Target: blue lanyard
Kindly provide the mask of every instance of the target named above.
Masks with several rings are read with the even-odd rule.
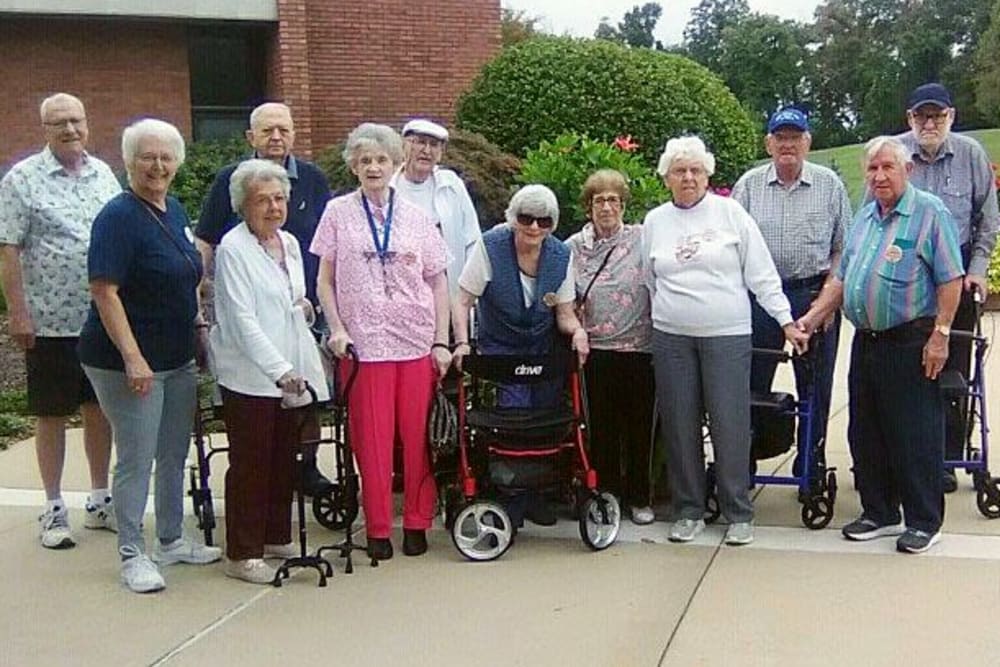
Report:
[[[394,201],[394,190],[390,188],[388,206],[388,210],[384,224],[382,242],[379,241],[375,220],[364,192],[360,192],[363,206],[367,219],[376,253],[383,266],[384,266],[388,255],[389,242],[393,215]]]

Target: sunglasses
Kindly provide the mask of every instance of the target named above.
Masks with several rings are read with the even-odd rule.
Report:
[[[554,225],[554,219],[550,216],[537,217],[527,214],[518,214],[516,217],[518,223],[527,227],[535,223],[536,223],[540,229],[551,229]]]

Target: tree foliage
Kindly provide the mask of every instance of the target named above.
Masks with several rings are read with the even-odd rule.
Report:
[[[505,7],[501,7],[501,46],[506,47],[532,38],[542,33],[539,27],[540,18],[536,16],[529,16],[525,10],[516,10]]]
[[[975,57],[975,76],[974,80],[976,104],[979,112],[989,124],[1000,124],[1000,0],[996,0],[992,13],[991,21],[988,28],[981,37]],[[998,270],[998,281],[1000,281],[1000,270]]]
[[[721,66],[723,35],[726,28],[740,24],[750,13],[747,0],[702,0],[691,12],[692,17],[683,32],[685,52],[693,59],[717,73],[723,73]]]
[[[202,205],[218,171],[228,164],[247,158],[251,150],[244,137],[237,135],[227,139],[213,140],[194,142],[187,145],[185,161],[178,170],[171,187],[171,194],[181,202],[192,222],[196,222]]]
[[[638,48],[662,48],[662,44],[653,35],[657,24],[662,15],[662,7],[657,3],[649,2],[641,6],[636,5],[624,14],[623,18],[616,27],[611,26],[607,17],[603,17],[595,33],[595,38],[604,39]]]
[[[568,132],[584,133],[594,140],[607,142],[622,134],[631,135],[640,145],[639,151],[650,164],[654,163],[667,138],[690,133],[699,134],[717,157],[719,182],[732,183],[754,157],[759,140],[756,129],[736,99],[718,78],[689,59],[648,49],[629,49],[607,41],[548,37],[531,40],[505,50],[484,68],[471,89],[458,103],[457,120],[460,127],[479,132],[509,152],[519,154]]]

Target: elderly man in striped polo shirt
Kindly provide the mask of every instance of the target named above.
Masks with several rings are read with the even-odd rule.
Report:
[[[852,346],[849,380],[850,437],[855,444],[855,475],[864,513],[841,530],[846,539],[861,541],[883,536],[900,535],[896,544],[900,552],[921,553],[938,541],[944,506],[943,484],[940,471],[944,445],[945,417],[937,380],[948,358],[950,329],[961,294],[964,272],[955,226],[948,210],[939,197],[917,189],[908,181],[912,166],[910,151],[895,137],[876,137],[865,146],[865,180],[873,199],[859,211],[845,241],[842,259],[833,281],[798,325],[810,331],[842,303],[845,315],[857,328]]]
[[[756,220],[782,280],[782,288],[791,305],[793,317],[802,317],[825,284],[832,279],[831,270],[839,261],[844,231],[851,220],[851,209],[845,185],[834,171],[806,160],[811,142],[807,117],[802,111],[789,106],[774,113],[769,120],[765,146],[772,160],[745,173],[735,184],[732,195]],[[811,388],[816,390],[816,412],[812,420],[812,443],[815,463],[822,460],[831,395],[840,321],[839,312],[835,311],[816,333],[824,338],[814,378],[810,379],[801,363],[794,363],[798,396],[805,401]],[[781,349],[786,342],[781,327],[752,299],[753,347]],[[751,388],[757,392],[769,392],[777,365],[776,359],[756,357],[751,367]],[[804,447],[806,425],[800,422],[798,443]],[[797,456],[794,467],[795,474],[803,474]],[[814,336],[812,346],[818,342]]]

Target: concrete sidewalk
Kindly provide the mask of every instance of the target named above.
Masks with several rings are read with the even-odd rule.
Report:
[[[430,533],[431,551],[421,559],[398,556],[373,570],[360,558],[350,576],[338,570],[326,589],[317,588],[315,574],[302,571],[280,589],[253,586],[224,577],[220,566],[173,566],[163,571],[169,588],[158,595],[138,596],[119,586],[114,534],[82,529],[82,505],[88,484],[79,433],[73,433],[64,482],[78,546],[60,553],[39,547],[35,520],[43,501],[30,440],[0,454],[0,559],[9,566],[0,583],[0,666],[59,665],[183,665],[242,666],[320,663],[336,665],[638,665],[996,665],[1000,652],[1000,524],[980,516],[968,476],[959,474],[960,490],[949,498],[944,540],[929,553],[918,557],[895,554],[893,539],[853,545],[840,538],[838,529],[860,511],[846,453],[846,372],[850,332],[843,333],[827,458],[838,467],[840,487],[833,524],[823,531],[802,528],[794,488],[766,487],[756,490],[757,540],[750,548],[722,546],[723,526],[712,526],[691,546],[667,544],[667,522],[639,528],[625,522],[618,544],[597,554],[582,546],[575,523],[565,520],[552,529],[528,527],[499,562],[466,563],[441,528]],[[1000,425],[1000,359],[989,358],[990,420]],[[317,525],[309,525],[312,546],[340,539]],[[221,496],[225,457],[214,459],[214,495]],[[767,462],[761,469],[788,472],[790,454]],[[1000,315],[984,318],[986,331],[995,341]],[[1000,473],[999,449],[993,471]]]

